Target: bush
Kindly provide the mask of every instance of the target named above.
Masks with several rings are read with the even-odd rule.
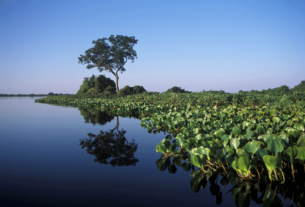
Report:
[[[107,94],[111,94],[111,95],[116,93],[115,82],[109,78],[105,77],[104,75],[100,75],[97,77],[94,75],[93,74],[90,78],[86,77],[85,77],[81,86],[77,93],[77,95],[88,94],[92,95],[99,94]]]
[[[129,95],[137,94],[145,92],[147,92],[144,88],[143,86],[137,86],[131,87],[127,85],[128,86],[126,86],[122,89],[121,89],[119,94],[124,96]]]
[[[85,93],[91,95],[95,95],[99,94],[98,90],[95,88],[91,88]]]
[[[175,86],[171,88],[166,91],[165,93],[192,93],[190,91],[186,91],[180,87]]]

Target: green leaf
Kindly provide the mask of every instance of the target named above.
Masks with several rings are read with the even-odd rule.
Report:
[[[232,135],[233,133],[234,137],[239,137],[237,136],[241,134],[241,129],[237,127],[234,127],[232,130]]]
[[[305,159],[305,147],[298,147],[297,150],[298,148],[297,158],[303,161],[304,163]]]
[[[280,152],[282,152],[284,150],[284,146],[283,145],[279,139],[271,139],[268,143],[268,149],[276,155]]]
[[[299,133],[298,129],[294,129],[290,127],[287,127],[286,130],[288,135],[293,136],[291,137],[297,138],[299,134]]]
[[[238,148],[240,144],[240,143],[239,139],[235,138],[232,138],[230,142],[230,146],[234,149],[238,149]]]
[[[248,176],[250,171],[249,172],[250,168],[250,160],[248,156],[242,156],[237,159],[238,160],[233,161],[232,166],[232,168],[239,172],[241,174],[245,176]]]
[[[185,140],[182,138],[176,138],[175,141],[176,139],[176,144],[180,147],[182,147],[183,143],[184,145]]]
[[[221,139],[223,146],[226,147],[228,142],[229,142],[230,136],[225,134],[225,135],[222,136]]]
[[[249,128],[247,128],[245,137],[248,139],[254,136],[255,134],[256,133]]]
[[[198,128],[194,128],[193,131],[196,135],[197,134],[200,132],[200,129]]]
[[[184,142],[182,147],[188,152],[191,150],[191,144],[186,142],[185,144]]]
[[[191,155],[190,159],[191,163],[192,164],[200,168],[204,166],[206,163],[207,156],[205,155]]]
[[[298,148],[294,146],[292,147],[293,146],[289,146],[284,152],[284,159],[290,163],[291,164],[293,164],[295,162],[295,158],[297,157],[298,152]]]
[[[300,147],[305,147],[305,138],[302,137],[301,139],[301,136],[297,142],[297,146]]]
[[[236,156],[239,157],[244,156],[248,156],[247,152],[243,149],[237,149],[236,152]]]
[[[264,162],[269,172],[269,173],[276,169],[281,169],[281,163],[282,159],[279,153],[278,156],[273,156],[267,155],[263,157]],[[270,173],[269,176],[270,180],[272,180]]]
[[[166,147],[164,144],[158,143],[160,144],[157,144],[156,148],[155,148],[158,153],[166,153],[167,148]]]
[[[281,119],[278,117],[273,117],[272,120],[274,123],[280,123]]]
[[[297,129],[301,131],[304,131],[304,125],[301,123],[296,123],[293,128]]]
[[[171,144],[170,140],[166,139],[164,139],[160,142],[163,144],[168,148],[169,148]]]
[[[260,135],[264,134],[266,130],[265,129],[261,124],[258,124],[256,130],[259,135]]]
[[[266,155],[268,155],[268,152],[265,150],[261,148],[257,150],[256,153],[257,157],[262,161],[263,161],[263,157]]]
[[[220,138],[221,137],[225,134],[225,130],[222,128],[221,127],[218,131],[214,132],[214,134],[215,136]]]
[[[257,150],[261,148],[261,146],[265,145],[263,143],[259,141],[253,140],[252,142],[248,142],[243,148],[245,151],[249,153],[251,157],[255,154]]]

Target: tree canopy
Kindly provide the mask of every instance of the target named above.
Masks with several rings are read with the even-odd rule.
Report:
[[[134,36],[128,37],[129,36],[118,35],[116,36],[112,35],[108,38],[97,39],[95,42],[93,39],[92,43],[94,46],[85,51],[85,55],[80,55],[79,59],[79,63],[83,64],[87,64],[87,69],[90,69],[96,67],[100,72],[105,71],[112,73],[116,78],[116,88],[118,94],[119,92],[118,81],[119,77],[118,76],[118,72],[122,72],[126,71],[124,66],[128,60],[134,61],[137,56],[136,51],[132,48],[138,41]]]
[[[106,94],[110,95],[115,93],[115,82],[109,78],[105,77],[104,75],[100,75],[96,77],[97,76],[93,75],[89,78],[90,77],[85,77],[81,86],[77,93],[78,94],[88,94],[93,95],[98,94],[102,94],[106,95]]]
[[[120,91],[120,95],[131,95],[140,93],[147,92],[143,86],[139,86],[137,85],[133,87],[131,87],[127,85],[128,86],[126,86],[122,89]]]
[[[180,87],[175,86],[171,88],[166,91],[166,93],[192,93],[189,91],[187,91],[183,89]]]

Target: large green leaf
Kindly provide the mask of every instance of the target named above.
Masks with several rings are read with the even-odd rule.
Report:
[[[225,134],[225,130],[222,128],[221,128],[215,132],[214,133],[215,136],[220,138],[221,137]]]
[[[303,161],[305,161],[305,147],[298,147],[298,151],[297,158]]]
[[[156,145],[156,148],[155,148],[158,153],[166,153],[167,149],[167,148],[164,144],[160,143]]]
[[[298,152],[298,148],[294,146],[290,146],[284,151],[283,155],[285,160],[289,162],[291,164],[293,164],[295,162],[295,158],[297,157]]]
[[[261,145],[262,147],[264,143],[263,143],[259,141],[254,140],[252,141],[247,143],[243,148],[245,151],[249,153],[251,157],[255,154],[257,150],[261,148]]]
[[[232,130],[232,135],[235,137],[239,137],[237,136],[241,134],[241,129],[240,128],[235,126]]]
[[[268,145],[267,146],[270,151],[276,155],[280,152],[282,152],[284,149],[284,147],[280,140],[281,139],[272,139],[268,141]]]
[[[223,146],[226,147],[230,139],[230,135],[225,134],[225,135],[222,136],[221,139]]]
[[[278,156],[273,156],[267,155],[263,157],[264,162],[269,172],[269,176],[270,180],[272,180],[270,171],[271,172],[276,169],[281,169],[281,163],[282,159],[279,153]]]
[[[273,117],[272,120],[274,123],[280,123],[281,121],[282,120],[278,117]]]
[[[164,139],[160,142],[163,144],[168,148],[169,148],[171,144],[170,140],[166,139]]]
[[[258,135],[262,135],[263,134],[267,131],[266,130],[261,124],[258,124],[256,130],[258,134]]]
[[[232,138],[230,141],[230,146],[234,149],[238,149],[238,148],[240,144],[240,142],[238,138]]]
[[[191,143],[186,142],[185,143],[184,142],[182,146],[187,152],[191,150]]]
[[[250,171],[250,160],[248,156],[242,156],[237,159],[238,160],[233,161],[232,166],[232,168],[239,172],[239,173],[245,175],[243,176],[248,176]]]
[[[176,144],[180,147],[182,147],[183,143],[184,145],[185,139],[181,138],[176,138],[175,141],[176,139]]]
[[[233,156],[234,152],[234,150],[229,147],[226,147],[221,149],[223,151],[221,151],[223,159],[224,158],[226,158],[230,156]]]
[[[253,131],[249,128],[247,128],[245,137],[248,139],[254,136],[255,135],[255,131]]]
[[[287,127],[286,130],[288,135],[289,135],[295,138],[298,138],[299,132],[299,130],[297,129],[295,129],[291,127]]]
[[[257,150],[256,153],[257,157],[262,161],[263,161],[263,157],[266,155],[268,155],[268,152],[264,149],[261,148]]]
[[[194,128],[193,131],[195,134],[199,134],[200,130],[199,128]]]
[[[200,168],[204,166],[206,163],[207,156],[205,155],[194,155],[192,154],[190,158],[191,164],[192,164]]]
[[[296,123],[293,128],[294,128],[300,131],[304,131],[304,125],[301,123]]]
[[[297,142],[297,146],[300,147],[305,147],[305,137],[300,137]]]

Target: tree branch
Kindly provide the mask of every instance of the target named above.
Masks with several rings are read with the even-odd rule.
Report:
[[[127,63],[128,59],[126,57],[126,60],[123,65],[116,70],[116,75],[120,69]]]

